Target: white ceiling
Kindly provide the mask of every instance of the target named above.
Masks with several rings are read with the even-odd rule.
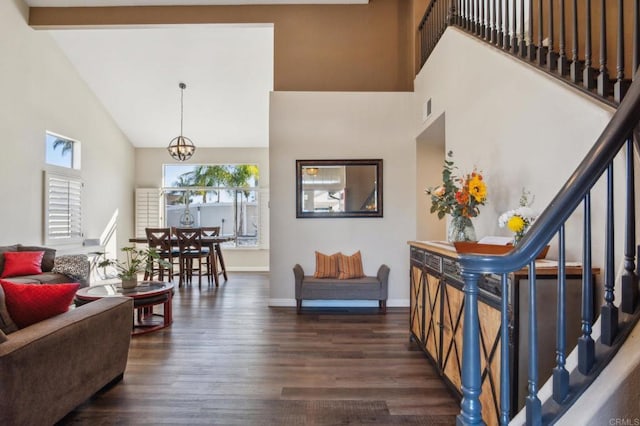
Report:
[[[269,94],[273,89],[273,25],[193,25],[126,27],[91,29],[64,29],[48,31],[135,147],[166,147],[180,132],[180,81],[187,85],[184,95],[184,136],[189,137],[197,147],[268,147]],[[324,4],[345,3],[369,3],[367,0],[70,0],[25,0],[31,7],[187,5],[310,3]]]
[[[269,25],[185,25],[160,28],[53,30],[51,34],[83,78],[135,147],[162,147],[180,133],[180,81],[188,85],[184,93],[184,136],[190,137],[197,147],[268,147],[268,120],[269,94],[273,89],[273,27]]]

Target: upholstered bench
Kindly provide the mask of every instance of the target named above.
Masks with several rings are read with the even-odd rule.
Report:
[[[295,280],[295,292],[297,312],[300,313],[302,305],[302,300],[377,300],[379,307],[381,313],[386,313],[386,303],[388,296],[388,278],[390,270],[387,265],[381,265],[375,277],[369,276],[358,278],[347,279],[329,278],[314,278],[314,276],[305,276],[303,268],[297,263],[293,269]]]

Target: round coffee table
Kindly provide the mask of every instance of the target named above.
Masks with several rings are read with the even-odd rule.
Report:
[[[75,297],[75,301],[78,306],[106,297],[132,297],[134,304],[134,316],[132,330],[132,335],[136,335],[150,332],[168,327],[172,322],[172,299],[174,284],[165,282],[146,281],[139,284],[134,289],[123,289],[120,284],[108,284],[85,287],[78,290]],[[153,306],[163,304],[164,314],[153,314]],[[162,321],[158,321],[155,317],[162,317]]]

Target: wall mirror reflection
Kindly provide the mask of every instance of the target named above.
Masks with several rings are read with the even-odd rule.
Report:
[[[296,160],[296,218],[359,217],[383,217],[382,198],[382,159],[372,160]]]

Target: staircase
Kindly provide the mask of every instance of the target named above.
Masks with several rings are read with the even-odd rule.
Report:
[[[636,73],[640,56],[640,0],[432,0],[419,27],[422,65],[426,62],[447,27],[454,26],[580,90],[598,101],[616,107],[617,111],[592,148],[527,234],[513,251],[503,256],[460,255],[460,264],[465,283],[461,412],[457,420],[459,425],[483,424],[480,397],[482,386],[478,313],[478,282],[483,274],[496,274],[501,277],[503,294],[508,294],[508,274],[528,266],[531,285],[529,297],[528,392],[525,405],[527,425],[555,423],[579,398],[615,356],[640,318],[640,309],[636,252],[640,253],[636,242],[635,191],[634,165],[639,154],[638,134],[634,132],[640,121],[640,79]],[[577,347],[578,361],[575,370],[567,366],[567,349],[576,345],[566,339],[566,239],[582,241],[582,262],[584,270],[591,270],[593,263],[591,190],[603,174],[606,180],[603,301],[595,301],[592,274],[583,274],[581,327]],[[535,256],[557,236],[559,275],[557,284],[556,365],[552,372],[553,391],[550,398],[540,398],[538,376],[547,374],[538,371],[538,320],[536,313]],[[501,344],[500,424],[508,424],[510,420],[510,346]],[[575,211],[582,212],[582,235],[565,235],[565,223]],[[625,237],[621,248],[616,246],[614,223],[614,211],[616,207],[624,210],[625,223],[617,223]],[[619,280],[621,291],[616,295],[615,248],[624,252],[623,271]],[[623,164],[625,179],[614,182],[614,161]],[[509,312],[508,301],[505,296],[502,307],[502,324],[508,324]],[[599,315],[600,337],[593,334],[593,319]],[[502,342],[509,341],[509,327],[501,327]],[[627,75],[635,75],[633,84]],[[625,70],[629,63],[632,74]]]
[[[447,26],[455,26],[485,42],[579,89],[585,93],[611,106],[617,106],[625,96],[640,61],[640,45],[637,41],[640,37],[640,2],[636,0],[432,0],[418,28],[420,40],[420,64],[424,65]]]

